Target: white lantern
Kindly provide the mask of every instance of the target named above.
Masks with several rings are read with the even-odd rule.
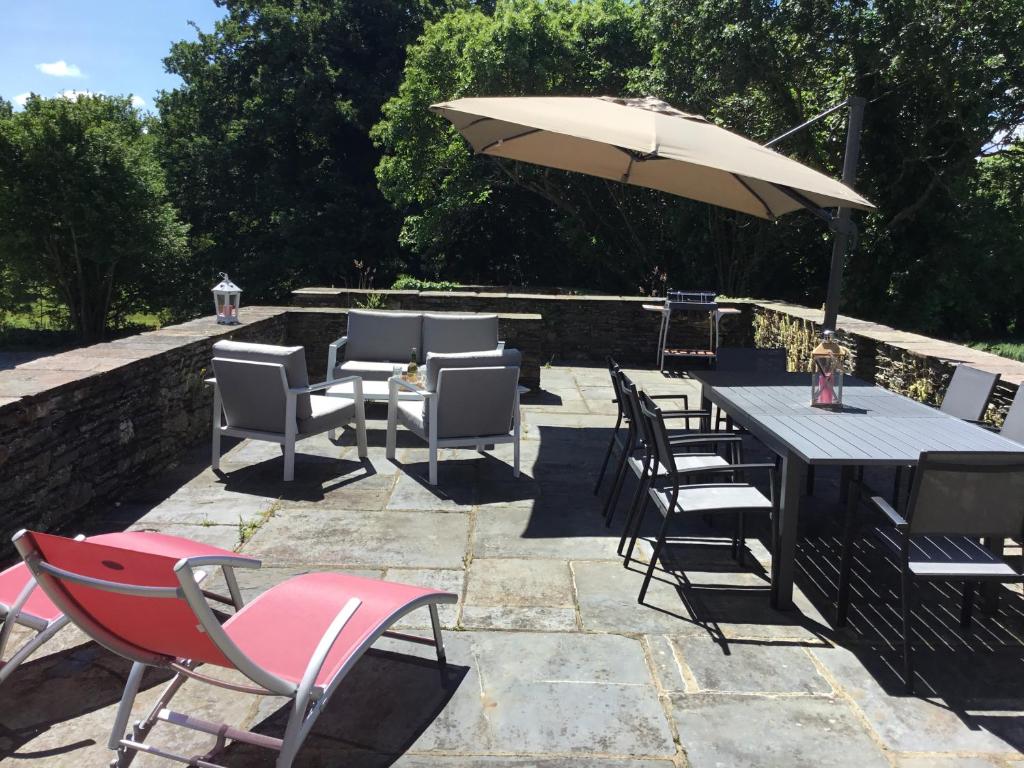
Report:
[[[221,281],[212,290],[214,298],[217,323],[231,325],[239,323],[239,310],[241,289],[232,282],[226,273],[220,273]]]

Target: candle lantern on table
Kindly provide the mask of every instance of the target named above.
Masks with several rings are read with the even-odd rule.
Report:
[[[239,310],[241,289],[231,281],[226,273],[220,273],[221,281],[212,289],[215,305],[216,319],[218,324],[226,324],[231,325],[240,323],[238,312]]]
[[[837,410],[842,408],[843,370],[842,349],[834,339],[832,331],[825,331],[820,342],[811,354],[812,379],[811,386],[811,406]]]

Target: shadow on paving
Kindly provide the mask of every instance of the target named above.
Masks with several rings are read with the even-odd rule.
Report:
[[[4,684],[0,704],[0,759],[27,760],[58,757],[96,743],[93,739],[72,742],[57,748],[41,751],[21,751],[22,746],[30,742],[54,726],[117,703],[120,699],[131,666],[130,662],[91,641],[77,646],[29,660]],[[142,691],[160,685],[171,679],[171,673],[151,669],[144,677]],[[104,732],[101,738],[106,739],[108,733]]]
[[[299,753],[301,764],[310,766],[343,765],[353,768],[380,768],[391,765],[405,753],[440,715],[469,672],[469,668],[448,663],[442,672],[436,661],[387,651],[370,649],[360,660],[339,686],[319,717]],[[234,742],[219,757],[226,765],[249,766],[274,766],[275,752]],[[291,709],[287,704],[271,712],[251,730],[276,737],[283,735]],[[283,700],[276,697],[269,701],[272,707]]]

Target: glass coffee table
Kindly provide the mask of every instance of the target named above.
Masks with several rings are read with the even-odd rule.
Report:
[[[389,398],[389,380],[369,380],[363,379],[362,384],[363,398],[365,402],[387,402]],[[326,389],[326,395],[335,397],[353,397],[353,382],[345,382]],[[398,388],[397,400],[416,400],[421,399],[419,393],[402,388]]]

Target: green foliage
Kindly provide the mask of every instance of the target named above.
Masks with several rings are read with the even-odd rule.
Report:
[[[423,23],[449,7],[448,0],[312,0],[300,3],[289,0],[225,0],[226,16],[211,33],[198,31],[198,40],[175,42],[165,62],[168,71],[183,78],[184,86],[158,96],[162,156],[176,200],[196,237],[195,296],[199,296],[219,269],[228,271],[242,285],[250,302],[278,301],[300,285],[349,283],[347,266],[358,260],[391,268],[396,259],[399,218],[377,191],[373,171],[379,156],[367,137],[383,103],[396,89],[407,44],[414,40]]]
[[[20,113],[0,108],[0,257],[5,285],[8,280],[40,284],[66,307],[70,323],[86,343],[101,338],[112,321],[135,311],[160,308],[173,288],[185,250],[186,230],[167,199],[163,173],[153,151],[153,138],[128,98],[100,96],[46,99],[31,96]],[[6,289],[2,300],[8,309],[23,309],[30,296]]]
[[[456,290],[462,286],[458,282],[428,280],[416,278],[406,274],[399,274],[391,287],[392,290],[446,291],[451,291]]]
[[[979,341],[968,344],[973,348],[1022,362],[1024,362],[1024,342],[1018,341]]]
[[[356,307],[363,309],[382,309],[386,308],[386,299],[385,294],[378,292],[371,292],[366,294],[362,301],[356,301]]]
[[[722,293],[775,297],[817,306],[823,301],[830,249],[827,231],[806,213],[768,222],[644,190],[471,154],[458,132],[426,108],[433,102],[474,95],[565,94],[653,95],[763,142],[854,93],[868,99],[858,186],[879,207],[878,214],[858,216],[862,237],[848,267],[845,312],[930,332],[1002,333],[1024,305],[1020,263],[1024,256],[1024,195],[1019,194],[1020,164],[1006,146],[990,147],[991,140],[1024,122],[1024,22],[1017,0],[889,0],[885,3],[711,0],[499,0],[492,15],[476,9],[459,10],[430,25],[408,54],[403,81],[372,134],[385,153],[376,171],[383,193],[405,212],[401,243],[419,258],[414,271],[475,282],[569,284],[622,292],[647,285],[650,275],[668,272],[670,286],[714,287]],[[845,116],[841,111],[786,141],[780,150],[838,177],[845,143]],[[996,150],[1005,156],[978,161],[979,155]]]

